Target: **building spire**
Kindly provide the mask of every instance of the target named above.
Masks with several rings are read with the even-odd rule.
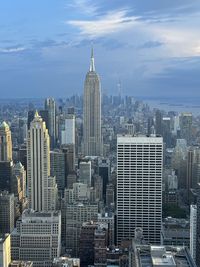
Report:
[[[94,52],[93,45],[91,49],[91,54],[90,67],[90,71],[92,72],[93,71],[94,73],[95,69],[94,58]]]

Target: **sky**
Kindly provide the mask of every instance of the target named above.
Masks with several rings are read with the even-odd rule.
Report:
[[[58,98],[66,98],[74,94],[82,94],[85,76],[89,68],[91,46],[94,46],[96,72],[101,76],[102,93],[118,95],[118,83],[120,82],[122,95],[149,97],[200,97],[200,0],[84,0],[0,0],[0,98],[36,98],[52,96]]]

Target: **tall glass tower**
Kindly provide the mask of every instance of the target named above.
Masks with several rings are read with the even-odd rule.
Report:
[[[90,69],[86,76],[84,87],[83,111],[83,138],[84,154],[90,156],[99,156],[102,154],[102,150],[101,127],[101,90],[100,79],[97,73],[95,72],[94,57],[93,49],[92,48],[91,56]]]

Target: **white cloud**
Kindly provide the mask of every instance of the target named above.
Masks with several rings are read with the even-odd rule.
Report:
[[[27,49],[24,47],[10,47],[8,48],[0,48],[0,53],[14,53],[21,52]]]
[[[94,20],[75,20],[67,21],[66,23],[76,27],[80,30],[81,35],[83,35],[92,38],[96,38],[101,37],[106,35],[124,30],[132,27],[138,24],[137,19],[139,18],[134,16],[127,16],[128,10],[124,9],[121,10],[117,10],[109,12],[105,15],[100,17],[98,17]]]
[[[110,11],[104,15],[96,14],[95,19],[75,20],[66,21],[66,23],[78,29],[79,33],[77,36],[77,40],[81,41],[83,39],[97,39],[100,37],[105,37],[113,39],[119,39],[133,48],[139,46],[148,41],[155,41],[163,43],[163,47],[155,47],[155,51],[160,50],[158,54],[152,55],[158,57],[177,57],[194,56],[200,54],[200,46],[199,13],[187,16],[183,15],[179,15],[174,21],[172,17],[161,16],[155,19],[135,16],[129,14],[131,10],[129,7],[116,10]],[[90,0],[74,0],[77,4],[85,6]],[[94,12],[97,12],[97,8],[95,8]]]
[[[72,3],[68,4],[68,7],[73,8],[84,14],[88,15],[93,16],[97,15],[97,12],[99,8],[97,4],[93,3],[95,2],[91,0],[73,0]]]

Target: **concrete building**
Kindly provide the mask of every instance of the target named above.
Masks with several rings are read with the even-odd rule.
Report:
[[[160,237],[162,218],[162,179],[163,157],[163,141],[161,137],[151,136],[152,137],[140,136],[135,137],[127,136],[118,136],[117,141],[117,239],[118,245],[124,239],[132,239],[134,236],[135,227],[142,227],[145,240],[153,244],[160,244]]]
[[[79,170],[79,180],[80,182],[88,185],[89,188],[91,185],[91,161],[82,161],[81,163],[80,161]]]
[[[192,113],[187,112],[183,112],[183,114],[182,112],[179,118],[180,130],[181,139],[182,138],[186,140],[188,145],[191,145],[192,143],[192,138],[191,140],[192,134],[192,124],[193,118]]]
[[[0,266],[3,267],[8,267],[11,261],[11,253],[10,238],[10,234],[6,234],[4,235],[0,235]]]
[[[66,145],[62,145],[61,148],[62,151],[65,155],[65,170],[66,176],[67,178],[68,174],[70,174],[74,172],[75,170],[75,145],[74,144],[70,144]],[[66,184],[65,186],[67,186]]]
[[[106,190],[107,184],[108,184],[110,180],[111,164],[109,159],[103,158],[99,158],[98,161],[98,175],[102,177],[103,183],[103,197],[105,203],[106,201]]]
[[[48,127],[50,139],[51,143],[50,141],[51,148],[54,148],[56,143],[56,103],[54,99],[52,98],[47,98],[45,101],[45,110],[49,111],[48,112],[48,123],[49,129]]]
[[[53,267],[67,267],[65,266],[70,267],[80,267],[80,259],[78,258],[61,257],[60,257],[59,258],[55,258],[53,261]]]
[[[73,172],[68,174],[67,177],[67,187],[68,189],[72,189],[73,188],[73,184],[77,182],[77,176],[75,171]]]
[[[88,204],[79,203],[76,203],[67,205],[66,206],[65,214],[66,218],[66,249],[70,252],[73,257],[77,257],[79,251],[79,247],[80,243],[79,244],[81,228],[83,223],[89,221],[97,221],[98,211],[98,206],[93,204],[94,205]]]
[[[99,267],[105,267],[107,264],[107,238],[108,232],[107,225],[105,224],[101,224],[103,225],[99,225],[99,227],[95,230],[94,235],[94,266]]]
[[[50,152],[50,163],[51,175],[56,177],[56,181],[57,185],[59,191],[63,192],[66,184],[66,174],[65,155],[62,150],[57,149],[55,150]]]
[[[190,252],[192,257],[195,262],[196,262],[196,253],[197,237],[197,206],[195,205],[191,205],[190,208]]]
[[[92,221],[90,222],[83,223],[83,224],[81,228],[80,241],[80,262],[82,267],[86,267],[90,265],[95,265],[95,260],[97,266],[102,263],[102,259],[106,263],[106,255],[107,241],[107,237],[108,225],[105,223],[101,223]],[[104,257],[102,258],[102,251]]]
[[[12,145],[11,132],[8,124],[4,121],[0,126],[0,161],[12,161]]]
[[[21,214],[24,209],[27,208],[27,204],[26,191],[26,172],[23,165],[19,162],[17,162],[17,163],[13,165],[12,172],[12,176],[11,189],[12,193],[14,193],[16,203],[15,214],[15,218],[18,218]]]
[[[181,266],[188,267],[197,267],[192,258],[188,249],[184,247],[168,246],[167,247],[163,246],[162,246],[139,245],[134,248],[133,261],[132,266],[137,267],[183,267]]]
[[[65,189],[64,197],[67,204],[72,204],[76,202],[83,201],[88,201],[90,198],[90,191],[87,185],[82,183],[73,183],[73,188],[71,189]]]
[[[32,210],[25,210],[22,215],[22,216],[17,222],[17,226],[14,230],[11,235],[11,251],[13,260],[20,260],[27,261],[25,260],[33,261],[33,266],[42,267],[40,266],[52,267],[52,263],[54,258],[59,257],[61,252],[61,216],[60,212],[36,212]]]
[[[113,246],[115,242],[115,224],[114,213],[99,213],[98,216],[98,223],[104,223],[108,225],[108,246]]]
[[[84,87],[83,108],[83,145],[84,149],[83,151],[85,156],[100,156],[102,153],[102,148],[101,125],[101,89],[100,80],[98,75],[95,71],[93,49],[92,49],[90,69],[86,76],[85,81]]]
[[[197,217],[196,222],[197,220],[196,229],[196,262],[197,266],[200,266],[200,222],[199,224],[200,220],[200,184],[198,184],[199,187],[197,191],[197,201],[196,203],[197,207],[196,211],[197,209]]]
[[[11,194],[6,191],[0,191],[0,233],[2,234],[11,233],[14,228],[15,218],[14,219],[15,213],[15,203],[14,194]]]
[[[108,208],[109,209],[113,209],[115,204],[115,194],[114,185],[112,184],[108,184],[106,188],[106,205]]]
[[[12,261],[9,266],[10,267],[33,267],[33,262],[31,261]]]
[[[52,183],[52,179],[50,176],[50,153],[49,138],[48,131],[45,124],[42,119],[36,111],[34,119],[31,123],[30,128],[28,132],[27,147],[27,179],[28,191],[29,207],[37,211],[47,211],[52,209],[55,205],[56,199],[51,199],[52,196],[56,195],[56,191],[57,187]],[[55,192],[52,193],[53,188],[55,188]]]
[[[66,129],[62,130],[62,138],[61,143],[62,145],[67,144],[71,144],[75,145],[75,115],[73,114],[67,114],[67,117],[65,119],[65,123],[64,128]]]
[[[190,224],[188,220],[184,219],[179,219],[170,217],[166,217],[168,218],[165,218],[162,224],[161,239],[161,244],[164,245],[184,246],[188,248],[189,250],[190,246]]]
[[[1,190],[5,190],[11,192],[12,188],[12,175],[13,165],[13,161],[0,161],[0,188]]]

